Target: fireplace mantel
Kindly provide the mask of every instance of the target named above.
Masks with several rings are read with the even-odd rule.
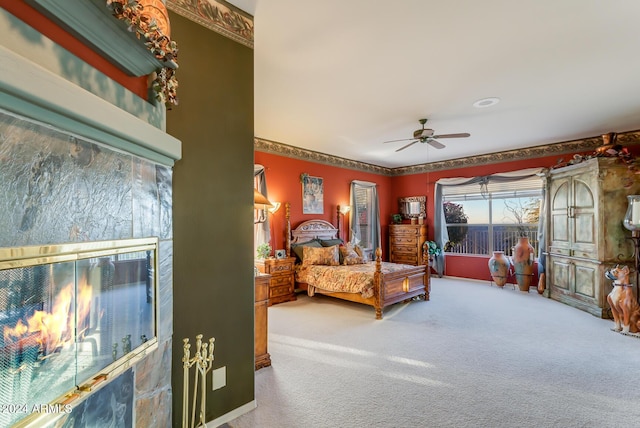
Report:
[[[4,47],[0,47],[0,108],[41,122],[50,124],[87,138],[165,165],[171,165],[181,157],[181,142],[170,135],[95,95]]]
[[[133,32],[129,31],[125,23],[113,17],[104,0],[27,0],[28,3],[66,29],[102,54],[114,64],[132,76],[145,76],[164,66],[136,36]]]

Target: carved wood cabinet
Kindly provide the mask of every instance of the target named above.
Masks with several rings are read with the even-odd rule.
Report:
[[[547,285],[550,297],[602,318],[610,318],[610,310],[606,298],[611,289],[611,282],[605,278],[604,272],[615,264],[622,263],[632,264],[634,246],[629,238],[630,234],[622,224],[627,208],[627,195],[640,192],[640,183],[623,163],[614,158],[594,158],[584,162],[550,171],[547,184],[547,205],[549,209],[548,246],[546,268]]]
[[[261,273],[271,274],[271,278],[269,282],[269,306],[283,302],[296,300],[294,288],[294,269],[295,257],[289,257],[282,259],[268,259],[256,261],[256,265]]]
[[[254,327],[254,343],[255,365],[255,370],[272,365],[271,364],[270,354],[268,352],[268,303],[269,283],[271,276],[267,274],[262,274],[255,277],[255,302],[254,306],[255,310]]]
[[[423,259],[422,248],[427,236],[427,227],[425,224],[421,225],[405,224],[393,224],[389,226],[389,262],[413,265],[422,265],[428,262]]]

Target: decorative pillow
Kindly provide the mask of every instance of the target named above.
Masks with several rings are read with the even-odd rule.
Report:
[[[324,265],[335,266],[339,265],[339,253],[338,246],[326,247],[320,247],[320,248],[308,246],[303,247],[303,265]]]
[[[352,244],[355,251],[359,256],[364,258],[364,253],[362,249],[359,245],[355,244],[356,245],[349,243],[351,246]]]
[[[357,250],[359,247],[350,243],[345,244],[347,245],[340,245],[340,252],[342,256],[342,264],[347,265],[362,264],[366,262],[362,256],[358,254]]]
[[[334,239],[326,240],[320,240],[321,245],[325,247],[330,247],[332,246],[344,244],[344,242],[342,239],[338,238]]]
[[[330,247],[334,246],[343,245],[344,241],[339,238],[335,239],[324,240],[322,239],[319,240],[322,246],[325,247]],[[343,257],[341,252],[339,250],[339,264],[343,264]]]
[[[314,247],[321,248],[322,246],[319,240],[314,239],[312,240],[300,243],[292,244],[291,249],[297,258],[297,262],[303,262],[304,260],[303,247]]]

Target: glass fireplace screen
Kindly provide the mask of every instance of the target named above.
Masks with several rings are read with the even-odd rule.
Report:
[[[130,365],[133,358],[139,358],[156,345],[157,238],[140,239],[13,248],[0,248],[0,399],[3,408],[15,407],[12,411],[0,412],[0,426],[8,426],[29,416],[33,407],[56,403],[70,403]]]

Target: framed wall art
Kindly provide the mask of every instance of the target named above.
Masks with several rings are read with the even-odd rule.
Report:
[[[301,176],[303,204],[303,214],[323,214],[323,178],[310,176],[307,174],[302,174]]]

